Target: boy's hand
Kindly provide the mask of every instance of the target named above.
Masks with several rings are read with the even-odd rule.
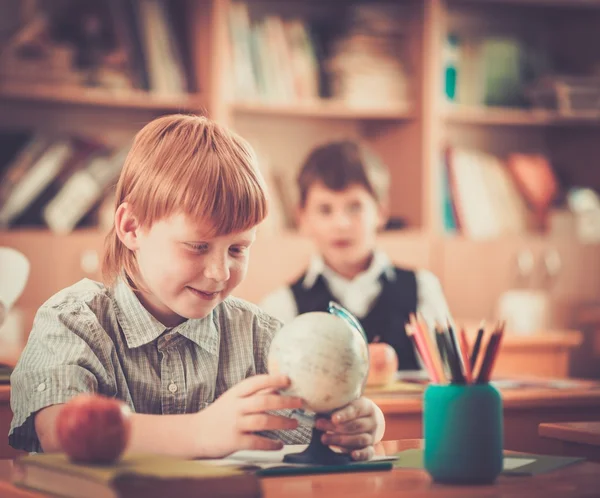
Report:
[[[382,422],[383,416],[379,408],[369,399],[362,397],[332,413],[330,419],[320,418],[316,421],[316,428],[326,432],[322,437],[323,444],[339,447],[345,452],[350,453],[353,460],[370,460],[374,454],[373,445],[379,441],[383,432]]]
[[[300,408],[304,404],[301,398],[279,395],[275,391],[288,387],[290,382],[288,376],[264,374],[247,378],[227,391],[210,406],[198,413],[197,417],[200,437],[201,453],[209,457],[222,457],[239,450],[277,450],[282,448],[283,442],[254,434],[259,431],[288,430],[297,428],[298,424],[297,420],[282,416],[265,413],[269,411]]]

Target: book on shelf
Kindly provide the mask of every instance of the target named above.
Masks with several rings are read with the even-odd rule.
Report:
[[[109,0],[102,2],[87,2],[70,4],[63,2],[36,2],[33,17],[27,19],[9,39],[0,53],[0,75],[6,83],[38,85],[42,83],[65,88],[84,87],[104,88],[116,92],[126,92],[138,89],[169,95],[181,95],[192,91],[189,52],[185,47],[183,36],[178,30],[179,11],[183,8],[181,3],[164,0]],[[91,22],[95,23],[94,33],[85,29]]]
[[[531,225],[531,215],[524,200],[517,187],[513,178],[504,162],[495,156],[478,150],[459,147],[448,147],[445,153],[445,161],[443,162],[442,189],[447,197],[446,203],[442,206],[446,232],[452,232],[455,228],[468,237],[475,240],[493,239],[505,235],[525,234]]]
[[[116,146],[100,136],[53,136],[41,133],[29,133],[20,143],[20,149],[16,151],[5,150],[4,141],[14,139],[14,134],[3,133],[0,137],[3,165],[0,161],[0,226],[47,226],[57,233],[69,233],[80,224],[94,224],[98,221],[94,214],[95,208],[100,206],[118,177],[130,145]]]
[[[12,148],[16,147],[16,151],[8,151],[7,157],[2,159],[3,164],[0,187],[0,210],[15,187],[32,167],[50,143],[50,137],[40,133],[33,134],[28,132],[25,140],[19,143],[10,136],[2,135],[2,150],[5,151],[8,146]],[[4,145],[5,139],[11,143]]]
[[[116,463],[108,465],[99,465],[72,463],[64,454],[55,453],[46,454],[39,453],[23,456],[15,460],[13,468],[13,483],[21,487],[70,498],[127,498],[169,496],[181,498],[194,498],[199,496],[252,498],[261,496],[261,489],[258,476],[231,465],[220,466],[197,460],[187,460],[171,457],[152,455],[136,455],[126,456]]]
[[[456,55],[456,97],[450,102],[466,107],[489,106],[518,107],[527,107],[531,100],[527,94],[527,89],[530,84],[540,78],[548,71],[551,64],[547,53],[536,49],[519,36],[513,35],[484,35],[480,33],[465,30],[450,34],[446,43],[446,51],[451,49]]]
[[[71,232],[88,212],[101,200],[107,188],[117,180],[129,148],[125,147],[111,154],[101,153],[94,156],[84,168],[80,169],[70,176],[56,195],[46,205],[43,209],[43,218],[50,229],[56,233],[63,234]]]
[[[145,54],[141,44],[140,30],[136,20],[138,16],[136,9],[135,0],[108,0],[108,5],[113,22],[117,43],[121,46],[124,53],[127,65],[127,71],[132,83],[133,87],[143,90],[150,90],[150,84],[147,69],[147,62]]]
[[[10,226],[39,225],[44,223],[41,213],[43,208],[58,192],[66,181],[77,171],[84,166],[93,154],[106,149],[105,143],[99,139],[83,136],[53,136],[43,133],[31,133],[28,140],[7,164],[3,165],[3,172],[0,190],[0,225],[5,227]]]
[[[57,175],[53,177],[42,191],[29,202],[26,208],[22,211],[20,215],[12,220],[11,225],[16,226],[38,226],[46,224],[42,216],[43,208],[54,198],[71,176],[85,166],[93,155],[108,150],[107,144],[97,137],[73,135],[68,137],[71,145],[72,151],[64,163]]]
[[[0,227],[8,227],[35,200],[60,172],[73,152],[72,142],[67,138],[52,141],[36,160],[32,162],[27,170],[15,185],[0,207]]]
[[[456,204],[453,198],[453,189],[450,184],[450,176],[448,156],[448,149],[439,156],[440,164],[439,166],[441,171],[440,178],[440,194],[442,214],[442,222],[443,228],[446,233],[456,233],[460,228],[455,208]]]
[[[371,106],[388,107],[390,103],[405,103],[409,98],[406,67],[402,55],[404,45],[403,22],[395,6],[390,8],[381,5],[347,6],[335,13],[328,22],[287,14],[255,12],[252,3],[233,0],[228,11],[229,34],[233,65],[235,98],[241,101],[263,101],[268,103],[291,104],[315,101],[321,98],[330,98],[345,102],[349,105],[367,107]]]
[[[169,23],[167,6],[163,0],[140,0],[137,6],[138,22],[142,45],[145,55],[150,86],[150,90],[160,94],[183,94],[187,92],[187,83],[181,55],[175,40],[175,36]]]

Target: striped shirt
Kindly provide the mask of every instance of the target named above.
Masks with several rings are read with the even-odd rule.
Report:
[[[42,451],[34,427],[34,413],[46,407],[64,402],[81,393],[94,392],[123,400],[134,412],[149,414],[173,414],[194,413],[208,406],[227,390],[247,377],[267,372],[266,361],[272,337],[282,324],[252,304],[229,296],[205,318],[188,320],[173,328],[167,328],[147,311],[124,281],[119,281],[113,288],[85,279],[53,296],[39,309],[27,344],[11,377],[11,407],[14,414],[9,435],[9,445],[28,451]],[[305,426],[292,431],[280,431],[275,435],[286,444],[309,442],[310,429]]]

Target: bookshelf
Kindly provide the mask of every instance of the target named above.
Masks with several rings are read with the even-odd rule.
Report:
[[[583,110],[565,114],[550,110],[536,109],[531,110],[498,108],[458,107],[446,109],[443,113],[445,123],[497,126],[513,126],[517,127],[530,126],[536,127],[553,126],[600,126],[600,112],[592,110]]]
[[[200,112],[204,107],[202,95],[188,94],[180,96],[158,95],[153,95],[143,91],[112,92],[107,90],[92,88],[55,88],[45,85],[0,83],[0,101],[22,101],[28,103],[38,102],[63,106],[83,106],[91,108],[98,108],[153,111],[159,113],[178,112],[182,111],[189,112]]]
[[[298,104],[266,104],[261,102],[237,101],[231,105],[231,112],[235,115],[253,115],[306,118],[348,120],[383,121],[406,121],[415,119],[417,115],[410,105],[394,105],[384,108],[370,107],[351,107],[342,102],[317,101]]]
[[[553,110],[491,106],[448,104],[442,95],[445,39],[449,33],[464,30],[482,35],[521,36],[547,46],[561,69],[576,70],[593,65],[600,42],[600,0],[382,0],[387,9],[399,9],[398,58],[406,64],[406,91],[402,99],[369,102],[362,97],[265,99],[263,95],[238,95],[236,88],[236,48],[230,36],[230,9],[235,0],[169,0],[182,20],[182,37],[187,49],[187,69],[194,83],[189,93],[174,96],[135,90],[122,93],[96,89],[69,89],[39,84],[13,84],[0,78],[0,103],[7,111],[0,113],[1,129],[20,127],[82,131],[120,138],[132,135],[143,123],[160,114],[175,112],[203,112],[233,127],[253,144],[271,171],[282,171],[288,186],[303,158],[313,146],[325,141],[349,137],[364,140],[390,167],[392,180],[391,215],[406,221],[407,230],[382,234],[382,243],[398,262],[432,269],[440,278],[456,315],[474,318],[493,315],[497,294],[514,284],[510,277],[516,252],[528,246],[539,258],[548,250],[559,247],[565,268],[562,286],[556,286],[558,325],[573,325],[569,312],[575,302],[595,299],[600,293],[600,252],[598,246],[575,243],[571,232],[506,236],[488,242],[446,232],[441,207],[441,183],[440,152],[446,144],[478,148],[502,157],[514,151],[546,154],[556,166],[561,179],[599,187],[599,180],[588,162],[590,157],[600,157],[597,135],[600,113],[591,109],[566,113]],[[23,299],[26,306],[36,306],[57,289],[84,276],[98,278],[98,271],[82,270],[82,259],[92,251],[101,251],[103,231],[92,228],[79,229],[67,235],[56,235],[41,226],[0,230],[0,243],[20,248],[32,259],[34,279]],[[311,248],[287,227],[279,233],[265,231],[254,250],[247,281],[239,289],[240,296],[255,300],[302,269],[300,264],[286,266],[286,261],[304,262]],[[250,23],[260,23],[268,16],[285,20],[296,19],[319,26],[330,21],[333,26],[352,12],[352,0],[302,1],[247,0]],[[273,253],[281,256],[274,264]]]

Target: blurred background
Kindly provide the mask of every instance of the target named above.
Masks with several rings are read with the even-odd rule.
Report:
[[[311,245],[296,233],[293,216],[296,171],[310,148],[333,139],[354,138],[366,142],[389,166],[392,178],[392,217],[379,242],[397,264],[432,270],[440,279],[456,321],[467,325],[486,320],[507,319],[508,333],[503,352],[513,354],[505,369],[550,376],[600,377],[600,0],[591,0],[247,0],[0,0],[0,246],[14,247],[26,255],[32,266],[27,286],[0,332],[0,352],[22,348],[37,308],[56,291],[85,277],[99,279],[103,237],[112,222],[112,190],[134,133],[155,116],[177,112],[205,114],[235,129],[255,146],[273,198],[273,207],[253,250],[248,276],[236,294],[253,302],[301,273],[311,255]]]

